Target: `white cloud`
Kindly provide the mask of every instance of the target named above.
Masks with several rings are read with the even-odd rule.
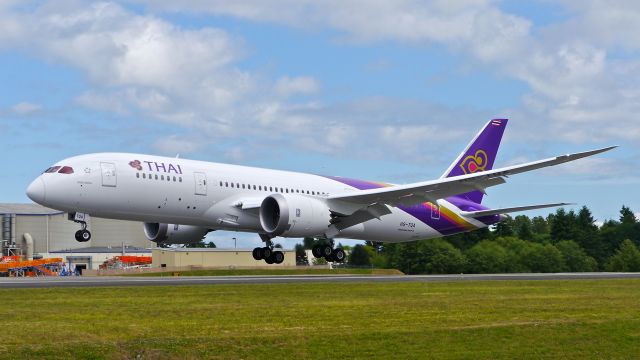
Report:
[[[275,85],[275,89],[277,93],[286,97],[291,95],[300,94],[308,94],[317,92],[319,90],[319,86],[316,80],[312,77],[295,77],[291,78],[286,76],[278,79]]]
[[[184,154],[191,153],[202,148],[204,145],[201,141],[191,138],[186,138],[180,137],[176,135],[171,135],[173,136],[163,137],[158,139],[153,143],[153,147],[159,151],[163,154],[170,156],[175,156],[180,154]]]
[[[37,112],[42,109],[42,106],[38,104],[26,102],[21,102],[17,104],[16,104],[11,108],[14,113],[20,115],[28,115]]]

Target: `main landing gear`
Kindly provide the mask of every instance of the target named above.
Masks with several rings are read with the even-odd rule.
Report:
[[[340,263],[345,261],[346,257],[345,251],[341,248],[334,248],[333,239],[329,243],[325,243],[321,242],[313,246],[312,251],[315,258],[324,258],[328,262],[336,262]]]
[[[81,225],[81,230],[79,230],[75,233],[75,237],[76,241],[81,242],[88,242],[91,238],[91,232],[87,229],[87,225],[86,221],[88,218],[88,214],[78,213],[73,214],[69,214],[69,219]]]
[[[253,249],[252,253],[254,260],[264,260],[268,264],[281,264],[284,260],[284,253],[278,250],[274,250],[274,245],[270,238],[266,235],[260,234],[261,239],[265,242],[266,247],[258,247]]]

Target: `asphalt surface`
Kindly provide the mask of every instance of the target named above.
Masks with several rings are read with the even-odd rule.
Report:
[[[567,280],[590,279],[613,279],[640,278],[640,273],[551,273],[549,274],[465,274],[443,275],[398,275],[388,276],[366,275],[291,275],[273,276],[269,275],[261,276],[211,276],[157,277],[51,277],[25,278],[0,278],[0,289],[9,288],[38,288],[61,287],[100,287],[109,286],[198,285],[227,284],[267,284],[290,283],[332,283],[365,282],[423,282],[456,281],[505,280]]]

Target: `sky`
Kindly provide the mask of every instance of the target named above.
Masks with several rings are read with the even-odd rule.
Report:
[[[578,2],[559,0],[524,1],[302,0],[182,0],[137,0],[114,2],[51,0],[0,0],[0,141],[5,171],[0,172],[0,202],[29,202],[24,188],[49,165],[68,156],[103,151],[146,153],[357,178],[398,183],[407,183],[438,178],[479,129],[491,118],[510,118],[495,166],[506,166],[572,152],[613,145],[621,147],[594,158],[510,178],[507,184],[489,189],[486,206],[500,207],[562,201],[588,206],[599,221],[617,217],[622,204],[640,212],[640,119],[640,2],[588,0]],[[260,244],[256,235],[214,232],[208,237],[224,247],[236,236],[241,247]]]

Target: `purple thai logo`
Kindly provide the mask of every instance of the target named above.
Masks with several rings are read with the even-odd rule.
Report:
[[[141,163],[139,160],[136,160],[129,162],[129,165],[134,168],[141,172],[142,168]]]
[[[475,155],[470,155],[463,159],[459,166],[465,174],[469,174],[484,171],[487,165],[488,161],[488,156],[484,150],[477,150]]]
[[[142,171],[144,167],[142,163],[146,164],[148,171],[155,172],[183,174],[182,170],[180,165],[176,164],[159,162],[149,161],[144,161],[134,160],[130,162],[129,161],[129,165],[139,171]]]

